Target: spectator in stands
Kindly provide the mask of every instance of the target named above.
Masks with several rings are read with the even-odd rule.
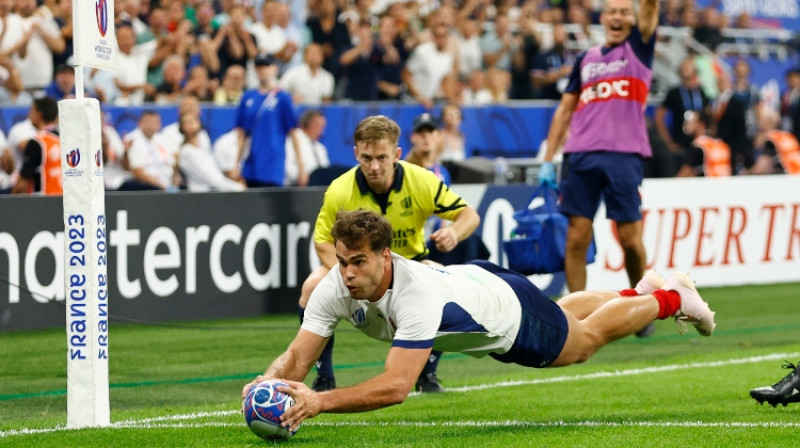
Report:
[[[461,103],[465,105],[480,105],[491,104],[493,100],[491,92],[486,88],[485,73],[480,70],[475,70],[470,76],[467,86],[463,87],[461,94]]]
[[[274,0],[268,0],[263,3],[261,10],[261,21],[252,24],[250,31],[255,39],[256,46],[259,53],[264,53],[273,55],[281,66],[288,61],[291,55],[287,59],[287,52],[292,53],[298,49],[292,48],[295,44],[289,42],[285,29],[278,24],[278,9],[280,4]]]
[[[511,55],[516,50],[515,45],[516,43],[511,31],[509,19],[506,13],[501,12],[496,15],[494,22],[494,26],[484,33],[481,39],[481,48],[483,55],[484,68],[496,68],[510,73],[511,67]]]
[[[694,171],[692,175],[710,177],[721,177],[730,176],[732,172],[731,161],[731,149],[725,142],[710,135],[710,127],[712,123],[712,118],[709,112],[705,110],[687,112],[684,125],[687,133],[692,139],[692,146],[683,165]]]
[[[219,60],[219,72],[224,73],[230,65],[236,65],[247,66],[247,62],[255,57],[258,52],[254,37],[247,31],[245,24],[246,15],[244,7],[239,4],[233,4],[227,11],[230,18],[229,22],[221,26],[214,37],[213,41],[213,45],[217,52]]]
[[[276,6],[276,20],[278,25],[283,28],[287,39],[287,43],[283,50],[277,56],[283,63],[281,67],[281,74],[290,68],[302,63],[304,46],[306,37],[305,19],[303,19],[302,25],[298,25],[293,19],[289,4],[278,2]],[[291,4],[301,3],[305,0],[297,0]]]
[[[562,24],[555,24],[552,26],[553,46],[551,49],[540,55],[532,74],[534,85],[539,91],[538,97],[541,99],[558,100],[561,98],[561,94],[568,83],[568,77],[575,62],[575,54],[566,48],[567,35]]]
[[[15,159],[11,149],[9,147],[4,133],[0,130],[0,194],[9,194],[13,185],[13,176],[15,169]]]
[[[124,137],[126,147],[125,160],[132,175],[132,180],[124,183],[119,189],[124,191],[147,190],[163,190],[172,191],[177,190],[175,180],[176,152],[177,148],[171,151],[163,141],[159,133],[161,129],[161,118],[157,111],[145,110],[141,115],[136,129]]]
[[[510,78],[509,73],[496,67],[486,69],[486,88],[491,96],[491,103],[496,104],[506,103],[509,99],[510,83]]]
[[[521,10],[518,22],[519,32],[516,37],[517,44],[512,55],[511,84],[509,95],[509,99],[533,99],[535,95],[530,74],[538,57],[541,39],[537,30],[536,7],[529,1]]]
[[[119,51],[117,55],[117,64],[118,68],[115,79],[116,87],[120,90],[120,95],[117,100],[117,105],[139,105],[143,103],[146,97],[155,93],[155,87],[147,83],[147,70],[156,49],[157,41],[153,40],[143,44],[136,44],[136,37],[131,26],[123,24],[116,28]]]
[[[458,76],[460,80],[468,80],[471,74],[476,70],[481,70],[483,66],[484,55],[481,46],[481,41],[480,30],[478,22],[472,17],[467,16],[458,19],[458,30],[453,36],[458,46]]]
[[[178,55],[172,55],[164,61],[164,82],[158,86],[154,98],[155,102],[166,104],[172,104],[178,102],[183,95],[183,89],[185,74],[185,65],[183,57]]]
[[[65,41],[58,26],[52,16],[45,16],[37,10],[37,0],[17,0],[16,11],[22,21],[23,35],[30,34],[25,45],[14,55],[13,60],[19,71],[27,90],[42,91],[51,83],[54,74],[53,55],[61,53],[65,50]]]
[[[770,110],[763,110],[759,117],[759,132],[755,141],[756,163],[749,173],[754,174],[800,174],[800,144],[794,134],[780,129],[781,116],[777,112]]]
[[[240,160],[239,137],[239,131],[236,127],[221,135],[213,144],[213,151],[215,160],[221,171],[229,178],[235,180],[241,179],[240,173],[242,164]],[[250,147],[250,137],[246,138],[241,150],[241,160],[246,160],[249,155]]]
[[[0,59],[0,106],[29,106],[33,103],[33,98],[24,88],[23,82],[18,70],[10,58]]]
[[[288,70],[279,80],[279,86],[291,94],[295,103],[313,105],[318,105],[324,102],[328,102],[332,99],[334,91],[334,77],[322,67],[323,57],[322,47],[315,43],[310,43],[304,49],[304,63]]]
[[[117,12],[117,18],[119,22],[123,22],[130,25],[138,39],[141,36],[147,31],[147,25],[139,16],[141,9],[142,0],[123,0],[115,3],[115,12]]]
[[[466,159],[465,146],[465,140],[464,135],[461,129],[463,118],[462,112],[459,106],[455,104],[446,104],[442,110],[442,127],[441,132],[442,136],[443,150],[441,156],[441,160],[446,161],[460,161]]]
[[[371,60],[377,62],[376,68],[378,73],[377,87],[379,100],[400,100],[404,89],[402,75],[403,68],[409,57],[409,52],[405,40],[400,36],[396,21],[393,17],[385,16],[380,19],[377,38],[374,42],[373,53]]]
[[[213,98],[214,104],[220,106],[238,104],[244,91],[245,81],[245,70],[243,66],[237,65],[230,65],[222,79],[221,85],[216,90]]]
[[[196,65],[190,69],[188,78],[185,83],[183,90],[184,95],[197,97],[202,102],[208,102],[212,101],[216,90],[216,80],[212,81],[209,77],[209,73],[205,66],[201,65]]]
[[[299,149],[295,150],[293,138],[287,137],[286,141],[286,168],[285,186],[297,186],[298,175],[296,158],[298,153],[302,159],[305,170],[312,176],[314,171],[320,168],[326,168],[330,166],[327,148],[319,141],[325,130],[327,119],[320,110],[310,109],[304,112],[300,119],[300,131],[297,135],[297,141],[300,145]]]
[[[195,116],[202,124],[201,115],[202,111],[200,102],[197,97],[190,95],[186,95],[180,99],[177,112],[178,114],[176,121],[162,128],[159,132],[159,140],[170,153],[177,153],[184,141],[185,137],[180,130],[180,117],[187,115]],[[206,130],[201,128],[197,133],[194,144],[204,151],[211,153],[212,149],[211,140]]]
[[[124,157],[124,147],[122,159],[115,151],[109,137],[109,133],[104,129],[101,134],[101,146],[103,161],[103,175],[104,185],[106,190],[115,191],[119,189],[127,181],[131,180],[132,176],[126,165],[127,161]]]
[[[311,34],[311,40],[316,43],[322,45],[324,58],[323,68],[332,74],[337,83],[343,75],[339,59],[343,51],[350,45],[351,41],[349,32],[346,26],[338,20],[338,15],[337,6],[334,0],[317,0],[314,14],[308,18],[307,26]]]
[[[277,87],[275,78],[278,71],[277,63],[273,56],[266,54],[257,57],[254,61],[259,81],[259,87],[245,92],[241,100],[237,113],[236,124],[239,134],[238,144],[240,151],[239,160],[244,160],[241,176],[247,183],[247,187],[276,187],[284,185],[285,173],[285,142],[288,135],[295,139],[294,149],[301,147],[297,142],[297,121],[291,96]],[[304,187],[308,182],[308,174],[302,163],[302,157],[296,157],[298,167],[297,184]],[[250,152],[245,160],[242,155],[248,136],[250,140]]]
[[[794,133],[794,135],[800,139],[800,127],[798,123],[800,120],[800,113],[797,112],[800,110],[800,67],[787,70],[785,77],[787,88],[783,93],[781,97],[781,126],[783,129]]]
[[[742,174],[754,164],[753,143],[747,136],[746,116],[747,106],[737,97],[733,93],[733,87],[729,75],[723,71],[718,76],[718,83],[720,94],[712,104],[715,134],[729,146],[732,154],[731,160],[733,175]]]
[[[72,0],[57,0],[51,5],[53,18],[60,30],[61,36],[63,36],[65,44],[64,50],[60,52],[53,51],[53,66],[57,67],[62,64],[67,64],[70,59],[73,55],[73,31],[72,8]],[[46,9],[46,6],[41,7]]]
[[[717,10],[715,5],[709,5],[700,12],[700,18],[698,26],[694,30],[694,38],[699,42],[704,45],[712,51],[716,51],[716,48],[725,40],[721,33],[721,29],[726,25],[724,22],[724,16]]]
[[[743,58],[738,58],[734,64],[733,94],[746,106],[746,115],[747,137],[751,146],[757,132],[758,117],[761,109],[761,96],[759,88],[751,82],[751,67],[748,61]]]
[[[655,125],[661,138],[672,153],[671,161],[669,170],[674,174],[683,175],[695,175],[690,171],[686,170],[680,171],[681,166],[685,166],[692,144],[693,137],[684,133],[684,121],[686,112],[693,111],[700,111],[708,106],[709,101],[700,87],[698,78],[693,59],[687,56],[682,62],[679,69],[681,84],[670,88],[661,104],[655,112]],[[667,122],[672,123],[668,128]]]
[[[421,44],[416,47],[407,62],[403,71],[403,80],[411,97],[430,111],[435,101],[446,100],[456,103],[455,88],[456,75],[455,62],[451,54],[446,51],[449,37],[449,32],[446,26],[439,24],[432,29],[433,40]]]
[[[83,66],[84,78],[84,82],[85,90],[100,101],[101,103],[114,104],[119,95],[119,89],[117,89],[115,81],[115,73],[109,70],[94,68],[96,67]]]
[[[343,68],[346,85],[344,97],[356,101],[375,101],[379,99],[379,90],[378,85],[381,72],[380,68],[383,63],[383,58],[387,55],[378,48],[379,44],[374,41],[370,23],[365,21],[361,23],[357,30],[352,42],[342,53],[340,57],[340,63]],[[399,83],[395,94],[399,96]],[[392,20],[390,17],[384,20]]]
[[[412,128],[410,139],[412,146],[406,156],[405,160],[416,165],[426,168],[435,174],[438,179],[448,186],[451,184],[451,175],[445,166],[441,164],[440,157],[443,151],[444,142],[438,122],[431,114],[426,112],[415,118]],[[429,235],[433,232],[425,232]]]
[[[188,113],[179,116],[179,127],[183,140],[178,156],[178,166],[186,181],[187,189],[192,192],[201,192],[214,190],[221,191],[243,191],[246,187],[243,181],[237,181],[227,178],[217,165],[210,148],[203,148],[199,141],[201,136],[205,131],[202,127],[199,117],[194,114]]]
[[[36,193],[49,194],[63,194],[62,183],[60,141],[56,128],[58,121],[58,105],[54,99],[47,97],[35,99],[28,114],[31,123],[36,130],[35,136],[26,142],[23,152],[23,159],[17,180],[11,191],[12,194]]]
[[[57,67],[55,71],[55,79],[49,84],[45,90],[45,95],[55,99],[56,101],[75,97],[75,74],[74,67],[69,65],[64,64]]]
[[[25,47],[33,33],[33,29],[29,28],[26,32],[21,17],[13,11],[14,4],[13,0],[4,0],[0,2],[0,23],[2,23],[2,35],[0,35],[0,61],[6,60],[14,55],[18,56],[18,53]]]

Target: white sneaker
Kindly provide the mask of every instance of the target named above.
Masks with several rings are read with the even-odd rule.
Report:
[[[695,287],[694,283],[686,273],[675,272],[665,283],[662,289],[667,290],[674,290],[680,295],[681,301],[681,305],[680,310],[675,313],[676,323],[679,327],[679,331],[682,335],[687,329],[686,322],[691,323],[702,336],[710,336],[713,332],[716,325],[714,321],[715,313],[710,309],[708,305],[700,296]]]
[[[646,295],[651,294],[655,291],[662,288],[665,282],[663,278],[656,271],[652,270],[648,270],[634,288],[639,295]]]

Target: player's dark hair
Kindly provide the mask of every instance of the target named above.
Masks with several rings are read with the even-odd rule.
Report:
[[[357,146],[361,142],[370,144],[375,143],[383,139],[388,140],[392,145],[396,147],[399,140],[400,133],[400,129],[397,123],[384,115],[377,115],[364,118],[358,125],[354,133],[354,142]]]
[[[34,100],[33,104],[35,108],[39,113],[43,121],[48,124],[53,123],[58,119],[58,104],[54,98],[46,96]]]
[[[334,242],[341,242],[349,249],[356,249],[360,247],[365,243],[369,243],[370,249],[374,252],[380,252],[387,248],[391,248],[392,238],[392,230],[391,226],[387,220],[374,212],[366,210],[346,211],[342,210],[338,212],[332,231]]]

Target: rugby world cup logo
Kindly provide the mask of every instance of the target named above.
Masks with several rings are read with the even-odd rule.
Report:
[[[108,27],[108,13],[107,0],[98,0],[96,4],[95,10],[98,29],[102,37],[105,37]]]
[[[66,156],[66,161],[68,165],[72,168],[76,168],[78,165],[80,161],[80,152],[78,148],[76,148],[68,153]]]

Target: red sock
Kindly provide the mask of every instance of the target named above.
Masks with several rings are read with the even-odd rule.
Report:
[[[660,289],[653,292],[653,295],[659,303],[659,313],[657,319],[665,319],[675,314],[680,309],[681,301],[680,296],[677,291],[671,290],[664,290]]]
[[[636,296],[640,294],[634,289],[622,289],[624,290],[620,290],[619,293],[622,296]]]

